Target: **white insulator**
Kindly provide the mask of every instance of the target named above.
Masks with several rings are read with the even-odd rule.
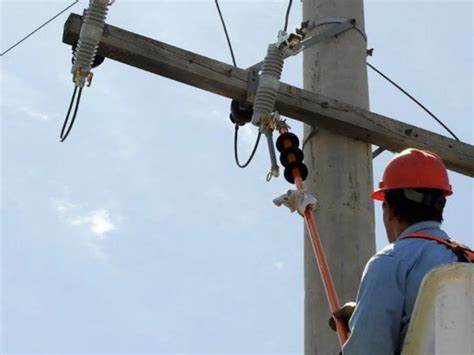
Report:
[[[255,125],[260,126],[262,117],[269,115],[273,112],[279,87],[281,74],[283,69],[284,57],[284,53],[281,49],[277,48],[275,44],[270,44],[268,47],[267,54],[264,60],[262,71],[260,77],[253,109],[254,109],[254,113],[252,117],[252,123]]]
[[[110,2],[109,0],[90,0],[89,7],[86,12],[83,23],[81,27],[78,43],[74,55],[74,63],[70,72],[74,75],[73,81],[75,82],[76,86],[83,87],[85,83],[87,75],[90,71],[95,57],[97,53],[98,45],[101,39]],[[80,69],[81,75],[77,75],[79,69]]]

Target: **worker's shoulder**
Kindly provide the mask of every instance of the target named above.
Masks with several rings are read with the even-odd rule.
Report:
[[[378,257],[387,256],[398,257],[402,256],[411,252],[413,247],[417,245],[417,240],[413,239],[409,240],[399,240],[393,243],[391,243],[375,254],[375,256],[380,256]]]
[[[410,268],[418,259],[424,255],[429,258],[434,258],[439,257],[444,258],[452,256],[444,247],[437,243],[430,242],[419,238],[411,238],[407,239],[401,238],[396,241],[388,245],[377,253],[374,257],[391,257],[403,263]],[[432,234],[438,237],[447,238],[447,234],[440,230],[436,230],[429,234]]]
[[[414,262],[422,251],[424,246],[421,240],[417,239],[403,239],[390,244],[385,247],[374,255],[374,258],[379,258],[383,260],[387,258],[392,258],[408,266]]]

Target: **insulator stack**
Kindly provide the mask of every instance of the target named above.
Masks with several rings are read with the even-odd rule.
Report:
[[[89,7],[86,11],[80,33],[77,48],[74,54],[74,63],[71,70],[75,84],[79,87],[84,87],[88,75],[90,71],[97,53],[98,45],[102,36],[106,17],[110,3],[110,0],[91,0]]]
[[[308,174],[308,170],[306,166],[303,162],[304,158],[304,153],[299,147],[299,141],[298,137],[294,134],[290,132],[286,132],[279,136],[276,142],[276,146],[281,155],[280,156],[280,163],[285,167],[284,174],[285,178],[288,182],[293,184],[294,182],[293,170],[298,169],[300,175],[303,181],[307,178]]]
[[[105,57],[98,54],[96,54],[92,64],[91,69],[93,69],[97,67],[103,63],[105,59]],[[74,55],[76,51],[76,46],[72,46],[72,54],[71,63],[73,64],[75,63],[75,59]]]
[[[261,120],[264,116],[270,115],[274,110],[276,99],[278,92],[281,74],[283,69],[284,57],[284,52],[274,44],[270,44],[267,50],[267,54],[264,60],[262,71],[259,79],[259,83],[254,104],[254,113],[252,117],[252,123],[255,125],[260,126]]]

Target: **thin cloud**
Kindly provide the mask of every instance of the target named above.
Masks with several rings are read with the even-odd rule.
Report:
[[[72,210],[73,209],[77,207],[77,205],[72,204],[72,203],[60,200],[54,200],[56,206],[56,210],[57,212],[62,214]]]
[[[279,261],[280,262],[276,262],[272,264],[272,267],[275,269],[280,271],[284,269],[285,265],[283,262]]]
[[[111,221],[110,216],[108,211],[104,209],[99,209],[90,212],[87,216],[79,216],[75,218],[71,221],[71,225],[75,226],[86,225],[92,233],[102,238],[105,238],[106,234],[112,231],[117,230],[115,224]]]
[[[39,110],[34,110],[28,107],[21,107],[20,111],[24,113],[31,118],[36,119],[42,120],[43,121],[47,121],[51,119],[52,117],[51,115],[43,112],[37,111]]]
[[[106,242],[110,233],[118,229],[116,220],[120,222],[122,218],[118,217],[112,219],[109,211],[104,208],[99,208],[91,210],[84,205],[75,204],[67,201],[51,198],[56,212],[63,223],[74,228],[80,228],[89,231],[80,235],[80,239],[89,256],[97,260],[104,262],[109,262],[109,257],[106,252]]]
[[[83,212],[85,208],[82,206],[66,201],[53,199],[55,206],[57,212],[65,223],[71,226],[85,226],[95,235],[103,239],[111,232],[117,229],[116,225],[112,220],[109,211],[104,208],[100,208],[87,212]]]

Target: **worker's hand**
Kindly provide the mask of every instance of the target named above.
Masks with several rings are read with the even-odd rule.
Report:
[[[334,317],[335,317],[341,320],[346,323],[348,329],[348,323],[354,311],[356,304],[355,302],[348,302],[345,304],[339,309],[333,313],[333,317],[330,318],[328,322],[331,329],[335,330],[336,332],[336,323]]]

